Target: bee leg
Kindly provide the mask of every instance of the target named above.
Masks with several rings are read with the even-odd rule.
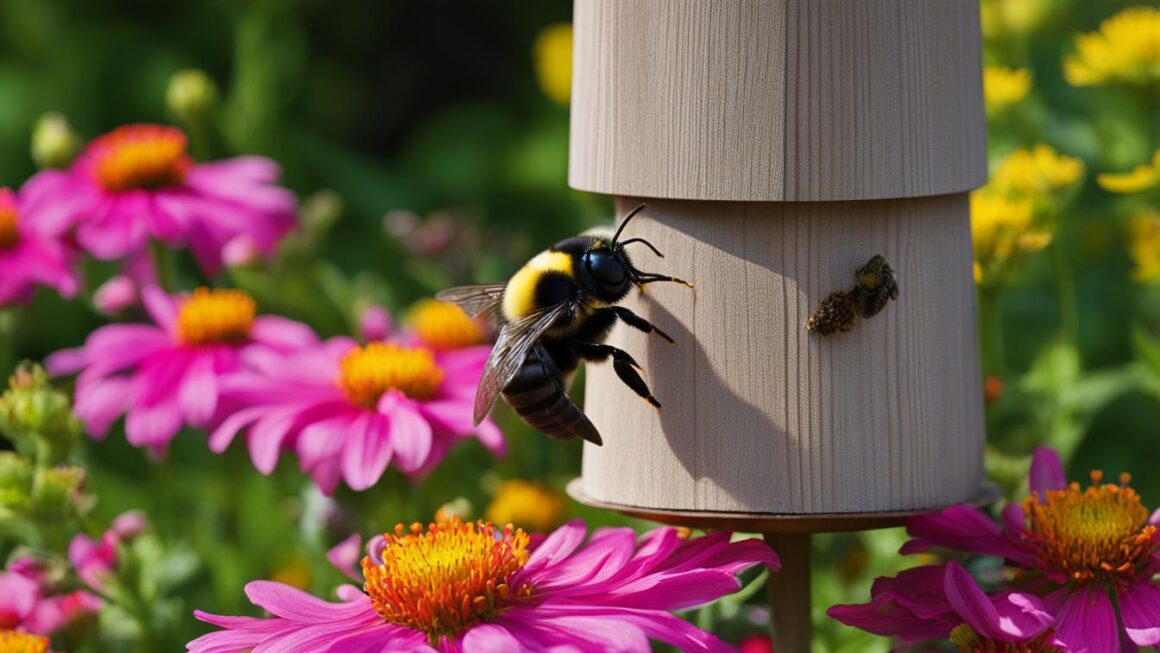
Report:
[[[615,306],[606,309],[602,309],[613,313],[628,325],[641,331],[647,333],[655,333],[662,338],[671,344],[675,344],[675,340],[656,326],[625,307]]]
[[[690,288],[695,287],[689,282],[678,278],[665,275],[646,273],[642,273],[637,276],[635,280],[638,286],[642,286],[649,283],[658,282],[673,282],[682,284]]]
[[[661,409],[661,404],[653,395],[645,382],[635,369],[640,367],[632,357],[626,352],[613,346],[602,344],[576,343],[573,350],[584,360],[595,362],[602,362],[611,357],[613,361],[613,368],[617,375],[629,388],[656,408]]]

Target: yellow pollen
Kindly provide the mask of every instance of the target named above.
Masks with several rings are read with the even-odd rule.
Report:
[[[97,180],[105,190],[115,192],[136,189],[155,189],[177,185],[183,182],[192,163],[186,152],[187,142],[185,135],[178,129],[156,125],[128,125],[117,129],[93,141],[89,148],[93,161],[93,171]]]
[[[375,610],[386,622],[424,632],[433,647],[444,637],[453,637],[475,623],[490,621],[516,602],[531,595],[532,587],[527,584],[512,586],[513,575],[527,563],[529,538],[524,532],[509,525],[500,530],[487,521],[463,523],[457,516],[451,522],[428,525],[426,532],[418,522],[408,527],[398,523],[393,534],[384,534],[386,541],[380,556],[381,564],[369,556],[363,558],[364,587]]]
[[[418,338],[426,345],[437,350],[446,350],[481,344],[486,341],[486,335],[478,322],[470,317],[458,306],[454,304],[435,300],[422,300],[412,308],[408,317],[408,322]]]
[[[1130,477],[1126,474],[1121,475],[1119,484],[1101,483],[1102,472],[1092,471],[1090,487],[1082,488],[1074,482],[1068,488],[1047,491],[1043,496],[1043,504],[1035,492],[1023,502],[1032,543],[1038,547],[1041,561],[1051,568],[1067,574],[1070,579],[1079,582],[1097,581],[1117,585],[1131,582],[1139,565],[1152,551],[1152,539],[1157,527],[1147,524],[1148,513],[1141,503],[1140,497],[1128,484]]]
[[[0,202],[0,250],[15,244],[19,239],[19,233],[17,227],[18,214],[15,206],[9,205],[1,201]],[[0,194],[0,201],[3,196]]]
[[[244,291],[232,289],[210,289],[202,287],[195,290],[181,305],[177,320],[177,330],[180,341],[185,344],[200,344],[234,342],[245,339],[249,336],[256,310],[255,301]]]
[[[12,630],[0,630],[0,653],[44,653],[48,650],[49,640],[45,637]]]
[[[375,406],[382,395],[390,389],[394,389],[413,399],[428,399],[434,395],[444,377],[444,371],[437,365],[432,350],[421,347],[409,348],[390,343],[375,342],[362,347],[354,347],[344,355],[340,362],[340,372],[338,383],[352,403],[370,408]]]

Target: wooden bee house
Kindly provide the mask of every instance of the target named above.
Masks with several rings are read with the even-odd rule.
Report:
[[[589,367],[584,410],[604,436],[604,447],[585,444],[582,478],[572,489],[582,500],[683,523],[767,523],[765,530],[817,531],[875,525],[875,515],[896,516],[976,499],[982,491],[983,422],[967,193],[986,181],[977,0],[733,0],[679,3],[672,0],[576,0],[570,183],[576,189],[616,196],[620,216],[640,202],[648,205],[624,236],[648,238],[666,257],[660,260],[639,244],[629,249],[638,268],[688,279],[696,288],[657,283],[625,304],[675,337],[677,345],[620,326],[608,341],[635,356],[664,411],[658,412],[624,388],[609,366]],[[806,321],[829,293],[851,287],[856,269],[879,253],[895,270],[900,292],[879,314],[829,338],[805,330]]]

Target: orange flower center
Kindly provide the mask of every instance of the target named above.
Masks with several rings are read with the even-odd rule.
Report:
[[[0,194],[0,249],[12,246],[19,240],[19,233],[17,227],[18,214],[15,205],[3,201],[3,196]]]
[[[369,556],[363,559],[364,587],[376,611],[386,622],[424,632],[435,647],[441,638],[454,636],[473,624],[492,620],[515,602],[532,595],[531,585],[512,586],[512,576],[527,563],[529,538],[524,532],[509,525],[498,531],[490,522],[463,523],[457,516],[451,522],[429,525],[426,531],[416,522],[409,529],[400,524],[395,527],[394,534],[386,534],[380,565]]]
[[[478,322],[470,317],[458,306],[454,304],[435,300],[424,300],[415,305],[409,314],[408,321],[413,331],[424,344],[436,350],[446,350],[480,344],[486,341],[486,335]]]
[[[179,129],[155,125],[128,125],[116,129],[94,140],[89,149],[93,156],[93,170],[97,180],[105,190],[115,192],[137,189],[155,189],[177,185],[183,182],[192,162],[186,152],[187,142],[185,135]]]
[[[231,289],[210,289],[202,287],[197,289],[181,305],[177,320],[177,330],[180,341],[185,344],[200,344],[236,342],[248,338],[254,320],[256,309],[255,301],[244,291]]]
[[[1038,546],[1041,560],[1051,568],[1064,572],[1073,580],[1080,582],[1100,581],[1120,585],[1131,582],[1138,566],[1152,551],[1151,541],[1157,527],[1147,524],[1148,512],[1142,505],[1139,495],[1127,485],[1130,480],[1129,474],[1121,475],[1120,484],[1101,484],[1102,472],[1092,471],[1090,487],[1083,489],[1075,482],[1065,489],[1049,490],[1044,495],[1042,504],[1038,494],[1034,493],[1024,501],[1031,541]]]
[[[45,637],[18,631],[8,630],[0,630],[0,653],[44,653],[48,650],[49,640]]]
[[[427,399],[433,397],[444,376],[444,371],[436,363],[433,352],[425,347],[410,348],[389,343],[375,342],[362,347],[356,346],[346,353],[341,360],[338,384],[353,403],[370,408],[375,406],[382,395],[390,389],[396,389],[412,399]]]

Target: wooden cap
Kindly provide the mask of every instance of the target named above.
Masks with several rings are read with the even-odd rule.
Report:
[[[612,195],[709,200],[802,201],[900,198],[964,192],[986,183],[985,124],[981,94],[981,63],[977,0],[722,0],[711,2],[677,2],[673,0],[576,0],[574,65],[569,182],[574,188]]]

